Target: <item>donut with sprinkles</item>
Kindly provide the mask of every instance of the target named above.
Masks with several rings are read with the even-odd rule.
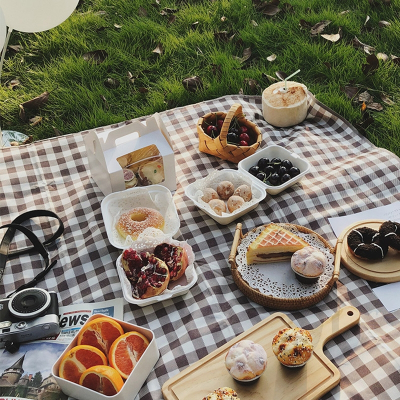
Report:
[[[379,230],[381,241],[385,241],[390,247],[398,251],[400,251],[400,223],[389,221],[385,221],[381,226]]]
[[[362,227],[357,229],[353,229],[349,234],[347,238],[347,243],[350,250],[353,255],[359,258],[367,260],[380,260],[384,258],[388,251],[388,246],[386,241],[382,241],[381,237],[379,232],[371,228],[367,227]]]

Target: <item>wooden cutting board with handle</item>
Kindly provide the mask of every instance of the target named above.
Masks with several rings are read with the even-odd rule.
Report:
[[[318,327],[310,331],[313,339],[314,353],[304,367],[298,368],[287,368],[281,365],[272,351],[272,340],[278,331],[287,327],[297,327],[287,315],[279,312],[271,315],[251,328],[168,380],[162,387],[162,392],[165,400],[201,400],[208,394],[220,387],[228,386],[234,389],[238,394],[240,400],[293,400],[297,399],[306,400],[318,399],[338,384],[340,380],[340,372],[328,358],[323,354],[323,347],[328,341],[359,323],[360,313],[356,308],[351,306],[344,306]],[[230,376],[225,366],[225,357],[228,350],[232,345],[243,339],[249,339],[262,345],[267,353],[268,360],[266,369],[259,379],[253,382],[244,384],[236,381]]]

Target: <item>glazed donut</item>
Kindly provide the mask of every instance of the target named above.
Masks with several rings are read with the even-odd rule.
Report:
[[[388,247],[385,242],[380,240],[380,236],[379,232],[371,228],[367,227],[361,227],[361,228],[352,230],[349,234],[347,238],[347,243],[350,250],[353,255],[359,258],[367,260],[378,260],[384,258],[388,251]]]
[[[381,226],[379,230],[380,236],[382,241],[386,242],[390,247],[396,250],[400,251],[400,223],[389,221],[385,221]]]
[[[124,213],[120,216],[116,225],[116,228],[119,234],[125,239],[128,235],[135,239],[148,227],[153,227],[158,229],[162,229],[164,225],[164,219],[162,215],[156,210],[151,208],[141,207],[131,209],[130,211]]]

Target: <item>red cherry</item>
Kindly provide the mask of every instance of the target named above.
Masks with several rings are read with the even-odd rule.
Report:
[[[239,144],[241,146],[248,146],[248,142],[243,140],[241,140]]]
[[[247,133],[248,132],[248,128],[245,126],[241,126],[240,128],[240,132],[243,133]]]
[[[206,131],[207,135],[213,137],[217,135],[218,135],[218,131],[216,126],[210,125],[206,128]]]
[[[245,141],[249,143],[250,142],[250,138],[248,134],[246,133],[241,133],[239,137],[241,139],[239,140]]]
[[[217,122],[216,127],[217,125],[218,130],[221,130],[222,128],[222,124],[223,126],[224,120],[222,119],[218,119]]]

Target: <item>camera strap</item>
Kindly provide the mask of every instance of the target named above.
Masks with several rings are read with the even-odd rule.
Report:
[[[7,228],[7,230],[0,244],[0,282],[4,273],[5,266],[8,258],[32,252],[33,251],[39,252],[45,261],[45,269],[37,275],[33,280],[17,288],[14,292],[6,297],[9,297],[20,290],[35,286],[52,268],[56,264],[56,260],[50,263],[49,255],[45,247],[56,241],[60,237],[64,230],[64,226],[62,221],[54,212],[47,210],[34,210],[23,213],[12,221],[11,224],[7,224],[0,227],[0,229]],[[44,216],[58,219],[59,226],[56,232],[42,243],[32,231],[20,224],[32,218]],[[32,245],[18,250],[9,251],[10,244],[15,234],[16,230],[18,230],[28,237]]]

